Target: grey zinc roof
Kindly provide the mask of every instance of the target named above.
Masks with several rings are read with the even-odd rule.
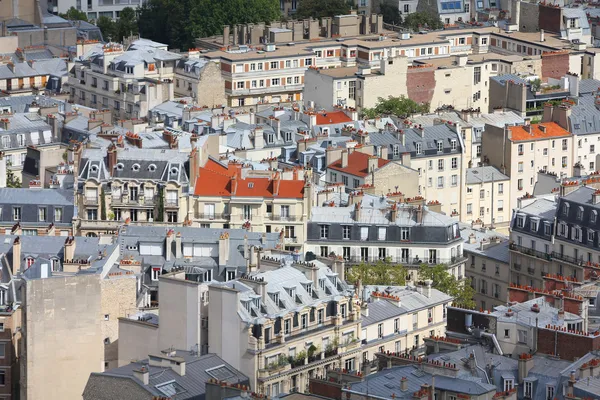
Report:
[[[600,204],[594,204],[592,201],[592,196],[596,190],[591,187],[582,186],[575,190],[562,197],[562,200],[582,204],[587,204],[595,208],[600,209]]]
[[[174,357],[182,357],[185,361],[185,375],[181,376],[169,367],[149,366],[149,360],[143,360],[107,371],[102,374],[93,373],[89,380],[94,379],[94,375],[106,375],[116,377],[133,377],[133,371],[145,366],[149,369],[149,383],[145,388],[156,396],[174,398],[173,393],[166,393],[168,386],[161,391],[161,386],[174,381],[183,391],[177,394],[176,399],[204,399],[206,382],[217,375],[220,380],[233,384],[238,383],[248,384],[248,378],[215,354],[210,354],[199,356],[188,351],[177,350]],[[144,386],[141,381],[134,379],[139,386]]]
[[[409,152],[416,153],[416,144],[421,142],[423,152],[431,151],[438,148],[436,146],[436,141],[442,141],[444,149],[449,149],[451,145],[451,140],[456,140],[457,144],[457,155],[460,149],[461,141],[458,134],[446,124],[439,124],[441,125],[427,126],[423,127],[424,132],[422,137],[420,133],[417,129],[404,129],[405,139],[404,147],[396,134],[384,130],[383,132],[371,133],[368,136],[371,144],[379,146],[385,146],[396,145],[400,146],[399,153]],[[437,149],[436,154],[437,157]]]
[[[489,78],[503,85],[508,81],[513,81],[514,83],[527,84],[528,82],[529,81],[525,80],[518,76],[513,74],[507,74],[503,75],[500,75]]]
[[[49,189],[9,188],[0,188],[0,204],[14,204],[12,205],[25,204],[54,205],[65,205],[69,206],[73,205],[74,194],[72,190],[58,189]]]
[[[596,92],[599,90],[600,86],[600,80],[594,79],[581,79],[579,82],[579,95],[591,94]]]
[[[479,229],[473,229],[467,224],[459,224],[461,236],[464,240],[463,248],[465,252],[475,253],[491,259],[499,261],[508,264],[509,260],[509,251],[508,247],[509,243],[508,237],[500,234],[498,232],[486,230],[485,232]],[[481,250],[481,242],[485,240],[492,243],[486,245]],[[475,243],[470,243],[469,239],[471,235],[475,235]],[[495,243],[494,241],[497,237],[500,241],[500,243]]]
[[[595,104],[595,96],[583,96],[578,98],[577,104],[571,107],[571,116],[569,120],[570,130],[574,135],[585,135],[600,132],[600,112]]]
[[[589,30],[590,27],[588,21],[585,10],[581,8],[568,8],[564,7],[566,8],[562,8],[562,13],[563,17],[571,19],[575,18],[579,20],[579,27],[584,30]]]
[[[452,301],[453,298],[444,293],[432,288],[430,297],[428,297],[415,287],[403,286],[397,286],[389,287],[373,285],[364,286],[362,295],[369,295],[369,301],[367,305],[369,315],[363,317],[362,327],[364,327],[401,315]],[[376,291],[383,292],[400,298],[400,306],[392,303],[385,300],[371,301],[370,294]]]
[[[555,212],[557,206],[556,201],[545,198],[538,198],[532,203],[518,210],[518,213],[522,213],[542,218],[546,220],[553,220]]]
[[[502,173],[496,168],[492,166],[483,166],[485,167],[470,168],[466,170],[466,184],[475,184],[485,182],[493,182],[506,181],[510,179],[509,177]]]
[[[48,106],[58,105],[60,111],[60,108],[64,107],[64,103],[62,101],[49,97],[43,95],[39,96],[27,95],[29,96],[20,96],[0,97],[0,108],[7,106],[11,107],[13,113],[23,113],[28,111],[32,103],[35,102],[41,106]]]

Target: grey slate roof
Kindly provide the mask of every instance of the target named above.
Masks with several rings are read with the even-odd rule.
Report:
[[[600,80],[594,79],[581,79],[579,82],[579,95],[581,96],[587,94],[591,94],[598,91],[600,87]]]
[[[461,235],[464,240],[463,248],[465,252],[478,254],[482,256],[508,264],[509,262],[509,241],[507,236],[502,235],[495,231],[491,231],[487,230],[483,232],[479,229],[472,229],[470,225],[460,223],[460,229]],[[471,235],[475,235],[475,243],[470,243],[469,239]],[[481,248],[481,242],[484,240],[490,243]],[[495,238],[500,238],[500,243],[494,243]]]
[[[578,104],[571,106],[571,116],[569,119],[569,130],[575,135],[585,135],[600,132],[600,111],[596,106],[594,101],[595,97],[593,96],[582,96],[578,98]]]
[[[492,166],[483,166],[485,167],[470,168],[466,170],[466,184],[475,184],[485,182],[495,182],[508,181],[510,178],[501,172],[496,168]]]
[[[495,81],[503,85],[508,81],[512,81],[515,83],[527,84],[528,82],[529,81],[525,80],[518,76],[513,74],[506,74],[504,75],[499,75],[491,77],[490,79]]]
[[[23,204],[46,205],[54,205],[73,206],[74,195],[72,190],[60,189],[47,189],[9,188],[0,188],[0,204],[9,204],[14,205]]]
[[[155,396],[182,399],[204,400],[205,396],[205,386],[207,381],[216,377],[231,384],[238,383],[248,385],[249,381],[247,377],[227,363],[215,354],[210,354],[199,356],[187,351],[177,350],[175,356],[185,359],[185,375],[181,376],[169,367],[149,366],[149,360],[143,360],[101,373],[92,373],[84,392],[90,398],[94,398],[92,390],[104,390],[104,388],[93,385],[93,381],[99,377],[130,378],[144,390]],[[149,383],[146,387],[141,381],[133,377],[133,371],[141,368],[145,365],[149,370]],[[172,382],[175,382],[178,392],[176,396],[169,390],[173,390]],[[125,399],[126,393],[121,393],[120,397]]]

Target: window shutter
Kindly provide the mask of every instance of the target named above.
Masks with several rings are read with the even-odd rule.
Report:
[[[274,329],[274,334],[279,334],[281,330],[282,320],[282,318],[280,317],[278,317],[275,322]]]

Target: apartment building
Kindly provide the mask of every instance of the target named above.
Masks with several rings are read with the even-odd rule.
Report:
[[[290,178],[284,179],[281,172],[271,171],[254,172],[243,168],[242,163],[230,162],[226,164],[210,159],[201,169],[194,185],[193,199],[190,199],[190,211],[188,218],[194,226],[213,227],[242,228],[252,232],[278,233],[282,235],[285,249],[291,251],[300,251],[305,241],[305,223],[309,219],[314,195],[312,185],[304,170],[294,170]]]
[[[452,300],[450,296],[431,287],[431,282],[418,286],[394,286],[383,289],[375,286],[358,287],[357,291],[362,300],[361,310],[362,314],[361,328],[362,354],[361,368],[351,368],[363,371],[366,364],[377,359],[376,354],[390,352],[409,354],[413,356],[421,356],[426,354],[426,339],[433,337],[445,337],[446,311]]]
[[[509,177],[503,174],[493,166],[484,166],[466,169],[465,187],[463,190],[463,208],[462,215],[466,215],[461,220],[467,223],[477,224],[498,229],[504,229],[508,228],[511,219],[510,198],[511,200],[510,192],[511,186]]]
[[[124,149],[113,143],[106,148],[80,150],[76,194],[76,203],[78,207],[77,226],[82,235],[93,236],[116,233],[119,226],[126,222],[134,224],[144,223],[165,226],[182,225],[188,216],[190,178],[189,174],[189,155],[178,150],[142,149],[136,148]],[[198,154],[201,150],[193,151],[192,158],[200,158]]]
[[[68,236],[73,234],[73,221],[75,211],[73,189],[44,189],[37,185],[30,184],[30,188],[10,188],[4,187],[0,188],[0,228],[4,229],[4,234],[29,235],[45,235]]]
[[[511,222],[510,245],[510,269],[511,273],[510,282],[517,285],[525,285],[538,288],[543,287],[543,278],[545,274],[559,274],[553,264],[551,255],[554,250],[553,241],[555,225],[556,203],[554,198],[522,199],[520,205],[516,208]],[[561,275],[567,272],[573,271],[563,269]]]
[[[466,164],[464,160],[465,148],[461,133],[461,129],[451,122],[432,126],[414,126],[408,120],[396,123],[397,129],[393,126],[387,125],[383,131],[368,134],[368,142],[376,147],[377,151],[387,151],[387,158],[391,160],[401,160],[404,166],[418,172],[418,196],[422,196],[429,202],[440,203],[443,211],[448,215],[458,216],[461,211],[461,188],[464,183]],[[408,189],[401,184],[397,190],[403,191]]]
[[[305,83],[303,93],[303,99],[306,104],[311,104],[318,109],[322,108],[327,109],[334,105],[351,107],[356,108],[357,79],[356,75],[360,69],[355,66],[350,67],[341,67],[329,69],[320,69],[310,68],[306,70],[305,77]]]
[[[199,51],[191,49],[188,52],[187,58],[178,60],[175,67],[175,83],[174,92],[176,96],[185,97],[189,96],[202,106],[216,107],[227,104],[224,89],[225,85],[219,64],[199,57]]]
[[[91,0],[85,3],[78,2],[74,0],[50,0],[47,4],[47,11],[56,14],[64,14],[72,7],[87,14],[88,20],[96,20],[100,17],[106,17],[112,19],[118,19],[121,11],[125,8],[128,7],[136,9],[144,4],[145,0],[119,0],[118,2],[113,0]]]
[[[313,207],[307,229],[307,238],[305,249],[316,255],[326,256],[335,255],[342,258],[351,264],[369,263],[384,260],[406,267],[411,281],[417,279],[418,268],[423,264],[434,265],[444,265],[448,272],[460,280],[465,276],[465,260],[458,222],[451,217],[432,211],[427,207],[416,203],[395,203],[381,207],[356,200],[355,204],[345,207]]]
[[[486,135],[482,137],[483,156],[484,162],[495,167],[510,178],[510,198],[508,204],[511,210],[516,207],[518,198],[528,194],[532,194],[537,178],[537,174],[540,170],[553,173],[560,177],[570,175],[572,170],[572,155],[573,135],[555,122],[547,122],[531,125],[527,119],[524,125],[508,126],[502,128],[486,125]],[[566,112],[567,107],[561,107],[558,111],[563,113],[563,119]]]
[[[464,240],[463,249],[467,261],[466,276],[471,280],[471,286],[475,289],[476,293],[474,297],[477,307],[485,310],[507,303],[508,287],[510,280],[509,253],[508,249],[509,245],[508,237],[491,230],[485,230],[478,225],[468,226],[461,225],[461,235]]]
[[[211,350],[250,378],[250,386],[256,391],[271,396],[290,391],[306,392],[308,388],[308,377],[321,374],[327,369],[337,367],[353,370],[359,365],[361,354],[360,336],[361,332],[360,311],[353,302],[351,292],[344,280],[342,260],[334,260],[331,268],[319,261],[304,263],[274,261],[262,260],[260,269],[250,272],[237,280],[210,286],[209,316],[218,316],[211,319],[209,326],[209,341]]]

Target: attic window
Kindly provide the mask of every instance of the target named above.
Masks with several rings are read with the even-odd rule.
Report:
[[[289,296],[293,298],[295,298],[295,288],[286,288],[286,290]]]
[[[153,172],[157,169],[156,165],[154,164],[150,164],[148,167],[148,171]]]
[[[279,293],[277,292],[275,293],[271,293],[269,294],[274,303],[277,305],[279,304]]]
[[[90,169],[90,171],[95,173],[96,172],[98,171],[98,166],[94,165],[92,165]]]
[[[132,166],[132,170],[137,172],[138,171],[140,170],[140,165],[136,163],[137,164],[133,164]]]
[[[118,163],[116,166],[116,168],[118,171],[122,171],[124,169],[124,165],[122,163]]]
[[[176,174],[178,173],[178,169],[176,167],[172,167],[174,168],[171,168],[170,173],[172,174]]]
[[[248,184],[248,188],[253,188],[254,187],[254,183],[253,182],[249,182]]]

